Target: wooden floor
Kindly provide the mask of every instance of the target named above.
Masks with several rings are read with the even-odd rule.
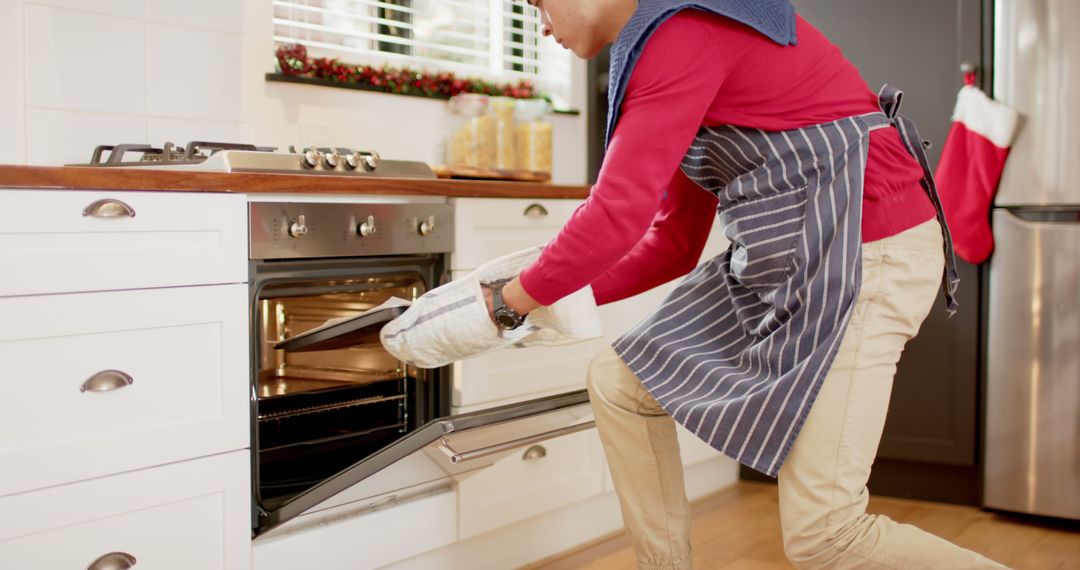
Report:
[[[974,508],[881,497],[872,497],[869,512],[884,514],[900,522],[910,523],[1017,569],[1080,569],[1080,533],[1074,524],[1069,528],[997,515]],[[760,483],[741,482],[732,488],[704,499],[694,505],[694,530],[695,568],[701,570],[767,570],[791,568],[784,557],[779,524],[776,486]],[[579,549],[528,567],[532,570],[621,570],[634,568],[634,559],[627,539],[622,532]]]

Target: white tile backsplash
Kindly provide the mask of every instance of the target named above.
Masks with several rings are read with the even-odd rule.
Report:
[[[25,126],[24,77],[23,6],[20,2],[0,1],[0,53],[6,54],[6,75],[0,88],[0,164],[21,163],[25,161]]]
[[[27,106],[82,111],[94,111],[139,114],[146,112],[146,71],[144,45],[144,24],[136,20],[117,18],[37,5],[25,5]]]
[[[147,0],[146,17],[147,21],[229,33],[242,33],[243,21],[242,0]]]
[[[130,18],[141,19],[145,16],[146,6],[146,0],[32,0],[25,3],[49,6],[99,14]]]
[[[182,145],[195,140],[207,142],[227,142],[261,144],[257,141],[249,141],[244,138],[244,129],[242,124],[229,122],[150,117],[148,124],[148,132],[151,143],[158,146],[167,141]]]
[[[147,45],[146,56],[151,63],[148,74],[148,113],[152,116],[241,122],[241,35],[210,32],[154,23],[146,23]]]
[[[147,121],[145,116],[58,111],[31,108],[27,110],[27,163],[41,165],[56,165],[88,162],[95,147],[100,144],[147,143]]]

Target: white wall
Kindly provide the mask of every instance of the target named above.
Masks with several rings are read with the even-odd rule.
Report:
[[[0,88],[0,162],[52,165],[87,162],[94,145],[127,142],[160,145],[167,140],[181,144],[193,139],[249,142],[282,147],[293,145],[345,146],[376,149],[386,158],[439,161],[446,102],[351,90],[266,82],[263,75],[274,69],[270,0],[0,0],[0,53],[7,54],[8,71]],[[576,184],[586,181],[586,116],[555,116],[554,182]],[[585,109],[584,62],[574,63],[573,107]]]
[[[6,157],[1,162],[25,163],[24,76],[24,68],[22,64],[23,42],[23,7],[21,1],[13,0],[0,0],[0,53],[7,54],[6,58],[11,58],[4,74],[0,76],[0,157]]]

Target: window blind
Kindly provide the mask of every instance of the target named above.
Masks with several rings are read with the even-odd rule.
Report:
[[[511,82],[527,78],[544,88],[560,91],[569,84],[569,56],[550,41],[541,41],[541,26],[538,11],[523,0],[273,0],[274,39],[278,44],[301,43],[315,56],[334,57],[351,63],[377,65],[385,63],[426,69],[451,71],[461,76]]]

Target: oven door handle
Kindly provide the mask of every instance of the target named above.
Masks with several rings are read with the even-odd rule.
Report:
[[[447,456],[452,464],[458,464],[494,455],[517,448],[545,441],[549,439],[590,429],[596,426],[594,421],[589,421],[533,435],[508,441],[474,450],[459,452],[444,437],[436,447]]]

